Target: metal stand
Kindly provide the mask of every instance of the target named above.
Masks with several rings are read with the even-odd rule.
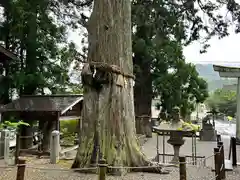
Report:
[[[157,141],[156,145],[157,153],[157,162],[161,161],[160,160],[159,155],[159,136],[163,136],[163,142],[162,140],[163,149],[163,153],[162,151],[163,155],[163,163],[165,163],[165,136],[170,136],[170,132],[174,131],[172,130],[160,129],[154,127],[153,130],[153,132],[157,134]],[[183,137],[191,137],[192,139],[192,164],[195,165],[197,164],[197,159],[196,140],[197,136],[195,132],[193,131],[187,131],[184,135]]]

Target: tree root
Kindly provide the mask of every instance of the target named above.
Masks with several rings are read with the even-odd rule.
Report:
[[[146,166],[134,166],[130,167],[118,166],[117,167],[111,166],[107,167],[107,174],[118,176],[120,176],[127,173],[132,172],[141,172],[148,173],[165,174],[169,174],[169,171],[163,170],[163,167],[165,167],[161,164],[153,162],[148,162],[150,163]],[[88,168],[81,169],[77,169],[74,171],[81,173],[87,173],[94,174],[98,173],[97,166],[98,165],[92,165],[94,166],[90,166],[88,170]],[[72,167],[73,171],[76,167],[79,167],[75,164],[74,163]],[[175,167],[177,166],[172,165],[168,165],[168,167]],[[96,169],[91,169],[94,167],[96,167]],[[74,166],[75,165],[75,168]]]

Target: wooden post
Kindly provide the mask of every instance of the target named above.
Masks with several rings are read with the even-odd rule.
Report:
[[[180,172],[180,180],[187,180],[186,173],[186,157],[184,156],[180,156],[179,159],[180,164],[179,168]]]
[[[157,141],[156,145],[157,155],[156,156],[158,164],[159,162],[159,136],[157,132]],[[164,156],[164,155],[163,154],[163,156]]]
[[[165,163],[165,133],[163,131],[163,163]],[[159,156],[158,155],[158,157],[159,157]],[[159,162],[159,161],[158,160],[158,162]]]
[[[221,135],[218,134],[217,137],[217,142],[220,142],[221,140]]]
[[[220,155],[219,148],[214,148],[214,158],[215,170],[215,174],[216,180],[221,180],[220,170],[221,166]]]
[[[233,166],[237,166],[237,158],[236,143],[236,138],[235,137],[231,137],[231,141],[232,151],[232,164]]]
[[[106,180],[106,173],[107,169],[106,160],[105,159],[101,159],[99,162],[99,180]]]
[[[19,159],[18,162],[19,162],[17,171],[17,175],[16,180],[24,180],[24,176],[26,165],[26,163],[25,165],[26,161],[22,159]]]
[[[228,156],[228,160],[231,160],[232,150],[232,138],[231,136],[230,141],[229,152]]]
[[[17,132],[16,137],[16,142],[15,155],[15,164],[18,164],[18,160],[20,153],[20,136],[19,132]]]
[[[220,169],[222,166],[221,172],[220,170],[221,178],[224,179],[226,178],[225,171],[225,160],[224,151],[224,147],[223,142],[218,142],[218,147],[220,150],[220,154],[221,164]]]

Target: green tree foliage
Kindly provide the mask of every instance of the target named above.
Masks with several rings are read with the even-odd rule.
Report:
[[[137,115],[147,114],[150,115],[151,111],[151,100],[154,95],[159,95],[163,93],[160,90],[156,91],[157,87],[153,87],[163,81],[159,81],[160,78],[165,79],[174,78],[168,72],[170,68],[178,67],[178,61],[184,61],[182,53],[182,47],[196,40],[201,40],[203,47],[200,53],[204,53],[209,46],[208,41],[211,37],[216,36],[222,38],[228,35],[228,28],[230,24],[238,24],[239,5],[234,1],[202,1],[176,0],[172,1],[158,0],[153,0],[149,1],[143,0],[133,0],[132,5],[133,44],[133,60],[135,68],[136,81],[134,90],[135,100],[135,110]],[[65,3],[77,5],[81,7],[92,6],[92,0],[79,1],[69,0],[65,0]],[[196,97],[204,90],[205,82],[200,78],[196,81],[203,90],[198,91],[194,90]],[[220,12],[224,9],[226,9],[231,17],[231,22]],[[82,14],[85,21],[88,18]],[[239,26],[236,26],[236,32],[238,32]],[[204,92],[204,97],[206,98],[206,92]],[[178,77],[175,81],[179,81]],[[191,79],[197,79],[195,77]],[[157,92],[159,94],[153,94]],[[163,88],[168,88],[164,86]]]
[[[29,124],[25,122],[21,121],[15,122],[6,121],[2,123],[0,123],[0,130],[5,129],[16,130],[21,126],[29,126]]]
[[[159,68],[152,74],[157,77],[155,77],[153,82],[153,86],[156,94],[160,96],[161,100],[160,105],[162,106],[162,110],[171,113],[172,108],[176,106],[180,107],[181,113],[184,117],[194,110],[196,103],[202,103],[208,96],[207,84],[206,81],[199,77],[194,65],[186,63],[182,60],[177,60],[171,68],[172,71],[166,70],[164,75],[158,72],[162,70]]]
[[[0,43],[7,49],[16,54],[20,58],[10,61],[4,67],[6,71],[6,75],[2,80],[2,84],[0,90],[2,97],[6,99],[3,103],[7,103],[11,98],[11,94],[16,93],[19,95],[28,94],[44,94],[44,89],[49,89],[51,93],[62,93],[67,91],[72,85],[69,76],[69,68],[72,62],[76,60],[77,52],[74,44],[67,41],[68,31],[71,28],[77,28],[82,25],[77,20],[77,15],[73,5],[65,4],[59,1],[51,0],[35,1],[37,0],[9,0],[0,4],[3,8],[4,12],[4,19],[1,23],[0,30]]]
[[[200,38],[200,31],[207,31],[210,33],[205,37],[205,41],[214,34],[210,32],[211,27],[205,26],[197,12],[201,9],[194,6],[194,1],[189,2],[181,1],[145,1],[137,0],[133,2],[133,38],[133,49],[134,55],[133,59],[135,67],[136,80],[135,89],[135,104],[136,114],[140,115],[148,113],[150,116],[151,110],[151,101],[152,97],[157,96],[161,97],[160,105],[166,110],[170,112],[173,107],[177,105],[181,107],[182,114],[185,115],[192,111],[195,103],[203,102],[207,96],[207,84],[203,79],[199,78],[194,66],[190,64],[185,63],[182,50],[183,46],[187,45],[191,42]],[[207,10],[207,7],[203,6],[202,9],[209,15],[209,19],[216,18],[211,9]],[[214,33],[222,37],[227,33],[223,29],[217,33]],[[140,108],[141,104],[144,104],[149,101],[148,107]],[[205,44],[203,48],[204,50],[209,46]],[[217,20],[221,21],[220,15]],[[220,22],[216,21],[217,25]]]
[[[210,109],[215,109],[219,111],[219,112],[224,114],[227,115],[231,116],[235,116],[236,110],[236,91],[229,90],[223,89],[218,89],[213,93],[212,93],[206,101],[206,103]]]
[[[207,96],[205,80],[197,77],[193,66],[185,63],[182,51],[182,47],[187,45],[196,40],[200,40],[202,43],[201,53],[204,53],[209,46],[208,41],[211,37],[215,36],[222,38],[229,34],[229,26],[236,23],[236,32],[239,32],[239,18],[237,18],[239,13],[239,4],[234,1],[193,1],[185,0],[181,1],[175,0],[176,1],[155,0],[151,1],[135,0],[133,3],[133,28],[134,32],[133,45],[134,59],[136,79],[135,92],[135,96],[137,104],[135,102],[135,109],[144,109],[144,113],[152,111],[145,111],[146,107],[140,108],[138,107],[147,102],[146,98],[150,98],[156,95],[161,95],[164,102],[160,102],[164,106],[168,106],[167,110],[174,105],[171,104],[179,104],[180,106],[188,107],[189,111],[193,109],[192,103],[187,103],[192,97],[194,93],[195,102],[202,102]],[[179,84],[191,83],[196,89],[190,87],[188,91],[189,95],[182,91]],[[186,67],[185,73],[188,73],[192,76],[187,82],[186,77],[183,72],[180,77],[175,74],[180,74],[182,66]],[[226,18],[226,15],[220,13],[224,9],[229,13],[230,19]],[[168,73],[173,69],[175,73]],[[151,90],[153,84],[154,91]],[[196,88],[201,86],[201,90]],[[146,108],[151,109],[150,105]],[[184,98],[185,101],[179,100]],[[180,61],[182,65],[178,65]],[[150,97],[146,95],[150,93]],[[143,112],[137,112],[141,114]]]

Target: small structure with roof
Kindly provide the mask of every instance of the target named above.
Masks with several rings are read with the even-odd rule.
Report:
[[[32,96],[23,96],[20,98],[15,100],[10,103],[3,106],[0,110],[2,114],[2,119],[7,121],[10,117],[14,117],[15,120],[22,120],[31,126],[22,126],[20,130],[20,136],[31,137],[33,136],[33,125],[38,123],[38,130],[42,133],[43,137],[42,148],[43,151],[49,151],[50,135],[53,130],[60,130],[60,120],[79,120],[79,125],[78,129],[81,130],[81,112],[82,108],[83,96],[81,95],[34,95]],[[32,138],[28,139],[21,139],[21,148],[24,149],[30,148],[33,144]]]
[[[0,59],[1,63],[6,61],[10,59],[18,59],[17,55],[16,55],[2,46],[0,44]]]

